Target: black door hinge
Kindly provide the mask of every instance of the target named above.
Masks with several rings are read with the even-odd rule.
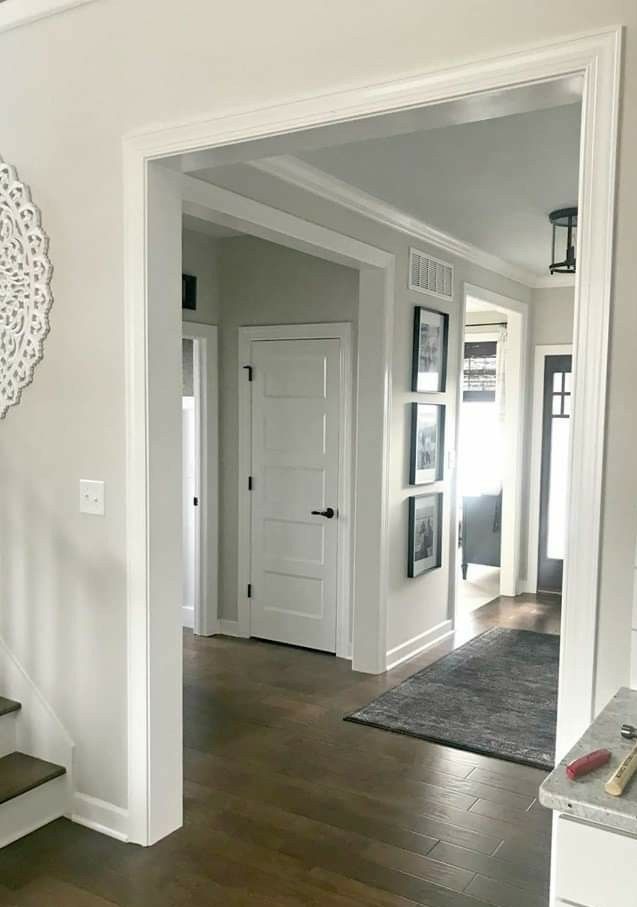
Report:
[[[250,476],[248,478],[248,490],[252,491],[253,489],[253,478],[254,477]]]
[[[247,591],[247,597],[250,598],[252,597],[252,584],[248,584]]]
[[[199,498],[195,496],[193,499],[193,504],[196,508],[199,504]]]
[[[249,382],[253,382],[253,366],[249,365],[242,367],[248,371],[248,378]]]

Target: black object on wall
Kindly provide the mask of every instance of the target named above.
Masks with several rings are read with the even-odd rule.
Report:
[[[196,310],[197,294],[197,277],[194,275],[182,274],[182,309],[191,310]]]

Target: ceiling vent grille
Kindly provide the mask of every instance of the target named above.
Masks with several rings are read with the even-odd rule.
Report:
[[[416,291],[429,294],[446,299],[453,299],[453,278],[454,270],[452,265],[426,255],[411,247],[409,262],[409,288]]]

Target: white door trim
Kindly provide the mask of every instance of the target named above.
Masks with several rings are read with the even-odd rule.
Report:
[[[532,421],[530,444],[529,505],[528,517],[529,525],[527,563],[527,574],[524,591],[533,594],[537,592],[538,557],[539,551],[539,516],[540,506],[543,417],[544,382],[544,367],[546,357],[554,355],[573,355],[573,344],[554,344],[535,346],[533,378]]]
[[[238,535],[238,595],[237,608],[240,636],[250,637],[250,600],[247,595],[247,588],[251,580],[251,501],[247,480],[251,470],[251,406],[250,385],[244,368],[251,363],[251,345],[253,341],[272,340],[336,339],[340,340],[340,361],[341,387],[343,404],[339,411],[339,481],[338,485],[339,503],[337,575],[337,611],[336,656],[350,659],[352,654],[351,619],[352,606],[351,593],[351,555],[354,526],[354,511],[352,495],[352,436],[351,421],[353,390],[352,377],[352,332],[350,323],[323,323],[240,327],[238,348],[239,426],[239,469],[238,486],[239,508]]]
[[[199,403],[195,407],[195,434],[196,468],[195,493],[199,500],[199,506],[195,511],[195,599],[194,632],[199,635],[212,635],[218,631],[218,508],[219,504],[218,471],[218,326],[183,321],[182,337],[195,340],[194,366],[195,400]]]
[[[178,317],[177,311],[161,324],[173,296],[178,300],[177,188],[168,171],[160,181],[153,176],[151,161],[190,152],[440,102],[463,96],[581,73],[584,78],[579,203],[582,227],[579,237],[579,271],[576,281],[575,380],[576,412],[574,418],[569,547],[564,594],[578,603],[565,618],[562,636],[557,758],[592,720],[596,679],[605,668],[596,661],[599,563],[609,321],[612,277],[615,182],[622,29],[617,27],[454,67],[382,83],[316,95],[250,110],[216,111],[214,91],[210,93],[210,118],[162,125],[150,124],[146,130],[123,138],[124,250],[127,364],[127,529],[129,809],[131,841],[148,845],[181,824],[182,802],[180,662],[177,607],[155,601],[160,581],[175,564],[161,562],[150,528],[163,508],[156,505],[161,490],[150,458],[159,433],[156,393],[159,365],[152,346]],[[359,368],[357,455],[365,444],[369,455],[368,466],[357,460],[358,482],[383,491],[364,501],[365,519],[379,523],[379,539],[387,539],[389,406],[391,386],[391,328],[393,313],[393,255],[385,264],[368,264],[361,272],[361,293],[376,289],[374,267],[382,268],[385,307],[359,329],[359,337],[381,347],[382,388],[378,388],[379,367]],[[361,588],[379,600],[378,619],[385,616],[387,591],[387,550],[362,550],[357,539],[355,554],[375,566],[373,578],[359,570],[355,575],[355,625]],[[157,280],[158,258],[151,246],[163,234],[171,250],[163,293]],[[386,663],[382,628],[365,642],[377,665]],[[178,421],[176,417],[163,458],[178,470]],[[171,385],[179,381],[177,356],[168,363]],[[379,393],[387,404],[380,420],[373,404]],[[577,361],[596,363],[595,369],[577,368]],[[371,425],[370,411],[376,419],[376,432]]]
[[[496,311],[501,311],[507,315],[508,346],[510,354],[507,363],[507,373],[504,444],[506,449],[505,458],[506,471],[503,480],[501,566],[500,579],[500,594],[513,597],[518,593],[520,566],[521,537],[525,439],[525,420],[528,378],[529,306],[525,302],[493,292],[469,283],[465,283],[463,295],[463,325],[465,318],[467,296],[473,296],[485,302]],[[458,415],[462,404],[462,373],[458,382],[459,392]],[[452,581],[457,585],[457,564]],[[461,429],[457,437],[462,444]],[[459,360],[462,371],[463,355]],[[462,503],[458,500],[458,511]],[[461,342],[464,343],[464,330]],[[453,600],[455,609],[455,590]]]

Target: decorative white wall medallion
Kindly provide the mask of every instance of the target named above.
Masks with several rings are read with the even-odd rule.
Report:
[[[22,391],[32,381],[35,367],[43,356],[43,343],[49,331],[48,315],[53,301],[50,285],[52,268],[48,255],[48,239],[41,227],[39,210],[31,201],[29,189],[19,180],[15,169],[0,158],[0,418],[4,418],[9,407],[19,403]]]

